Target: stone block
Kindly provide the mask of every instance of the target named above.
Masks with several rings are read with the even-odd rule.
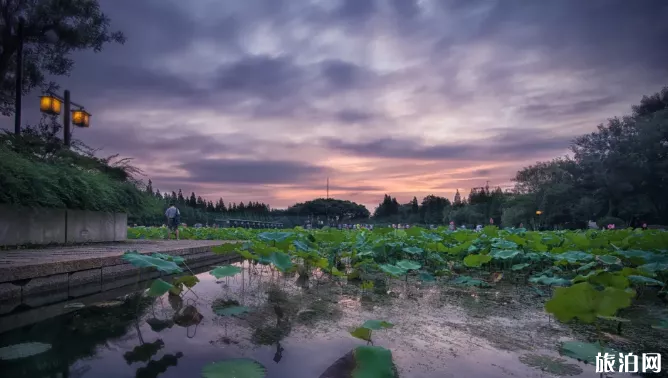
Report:
[[[113,213],[98,212],[78,210],[67,210],[67,243],[99,242],[115,240],[115,218]]]
[[[135,283],[136,284],[140,279],[140,269],[128,264],[124,264],[120,265],[115,265],[101,268],[102,272],[101,276],[102,290],[104,291]]]
[[[127,221],[127,214],[123,213],[114,213],[114,241],[123,241],[127,240],[127,230],[128,226]]]
[[[0,286],[0,302],[9,301],[19,299],[20,301],[22,289],[20,286],[9,283],[2,283]]]
[[[64,274],[59,274],[31,279],[27,284],[22,287],[22,296],[24,299],[31,296],[43,295],[55,293],[64,292],[66,298],[69,287],[69,274]]]
[[[98,269],[94,269],[75,272],[69,275],[69,297],[78,297],[93,294],[102,291],[102,268]]]

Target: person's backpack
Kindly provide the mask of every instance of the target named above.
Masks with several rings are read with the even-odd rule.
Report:
[[[180,225],[180,212],[177,208],[177,210],[174,217],[174,223],[176,226]]]

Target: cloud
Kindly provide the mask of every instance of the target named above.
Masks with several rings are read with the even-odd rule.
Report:
[[[184,163],[180,165],[188,174],[189,179],[197,183],[240,184],[281,184],[292,183],[296,181],[309,180],[326,172],[327,168],[288,161],[263,161],[220,159],[207,159]]]
[[[177,187],[235,201],[262,200],[278,207],[322,195],[326,175],[330,175],[332,192],[373,206],[384,191],[409,198],[433,193],[451,196],[456,187],[504,184],[524,165],[566,153],[571,138],[592,131],[609,117],[625,114],[642,96],[659,90],[668,80],[668,50],[660,48],[668,38],[668,3],[663,0],[552,0],[528,2],[521,0],[359,0],[321,1],[299,0],[250,0],[220,3],[203,0],[140,0],[134,3],[100,0],[101,6],[111,19],[112,28],[124,31],[128,38],[126,45],[108,46],[101,53],[77,52],[72,75],[55,79],[93,114],[91,129],[76,130],[75,136],[108,154],[119,153],[132,158],[160,188]],[[38,117],[35,92],[24,99],[24,119],[32,124]],[[11,119],[0,119],[2,127],[12,129]]]

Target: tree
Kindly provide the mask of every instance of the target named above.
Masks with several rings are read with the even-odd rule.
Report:
[[[46,76],[61,76],[69,74],[75,62],[70,58],[71,52],[91,49],[96,52],[100,52],[105,44],[112,42],[124,44],[125,38],[121,32],[109,30],[110,19],[101,11],[97,0],[2,0],[0,4],[0,11],[3,21],[0,25],[0,111],[4,115],[11,115],[14,111],[14,103],[15,79],[13,73],[16,61],[15,56],[19,45],[18,32],[19,16],[25,20],[23,32],[24,37],[23,60],[24,77],[21,91],[26,94],[36,87],[47,88]]]

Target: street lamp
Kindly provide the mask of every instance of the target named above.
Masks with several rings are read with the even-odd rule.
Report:
[[[49,92],[45,95],[40,97],[40,111],[47,114],[54,115],[59,115],[61,111],[61,106],[63,109],[64,143],[66,147],[70,147],[70,142],[71,134],[70,129],[71,123],[79,127],[88,128],[90,125],[90,118],[91,114],[85,111],[83,106],[75,103],[70,100],[70,94],[69,90],[65,90],[62,98],[53,92]],[[71,110],[72,105],[79,109]]]

